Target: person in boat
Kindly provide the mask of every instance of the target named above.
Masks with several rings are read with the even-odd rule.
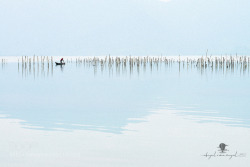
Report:
[[[61,58],[60,63],[63,63],[64,62],[63,58]]]

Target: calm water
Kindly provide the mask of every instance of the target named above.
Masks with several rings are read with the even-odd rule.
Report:
[[[231,71],[226,68],[215,69],[209,68],[200,69],[193,65],[175,63],[167,64],[149,65],[131,68],[125,68],[113,66],[87,65],[72,62],[62,66],[48,65],[43,66],[39,65],[23,68],[21,64],[13,63],[1,64],[0,75],[0,130],[1,134],[0,145],[0,166],[134,166],[250,166],[250,147],[249,143],[250,137],[250,78],[249,69],[242,70],[240,66]],[[245,157],[235,157],[231,159],[227,157],[216,157],[209,159],[202,154],[218,152],[218,147],[221,142],[228,144],[228,154],[239,153],[244,153]]]

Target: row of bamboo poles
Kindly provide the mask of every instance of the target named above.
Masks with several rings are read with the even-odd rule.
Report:
[[[244,66],[248,66],[248,65],[250,61],[250,57],[242,56],[237,56],[223,57],[225,56],[217,57],[211,57],[213,56],[208,57],[192,58],[181,59],[180,56],[177,58],[171,58],[160,56],[162,57],[148,57],[150,56],[144,57],[113,57],[108,56],[104,57],[81,57],[75,58],[75,60],[71,58],[66,60],[67,63],[85,64],[100,65],[106,65],[104,64],[113,65],[127,65],[127,64],[135,66],[136,65],[138,66],[143,65],[147,63],[154,64],[164,63],[169,64],[173,63],[178,62],[178,63],[185,62],[188,64],[195,64],[196,62],[196,66],[205,67],[209,66],[210,64],[213,68],[213,66],[220,65],[220,66],[224,65],[228,68],[235,65],[240,63]],[[28,65],[30,66],[35,63],[43,65],[47,64],[48,65],[52,64],[53,66],[54,61],[52,55],[51,57],[45,56],[33,56],[34,57],[23,56],[21,60],[22,65],[26,66]],[[7,61],[6,59],[2,59],[2,63],[6,63]],[[19,58],[18,60],[18,65],[19,63]]]
[[[7,65],[7,59],[2,59],[4,58],[0,59],[2,65],[3,67],[6,63]]]
[[[180,57],[180,56],[176,58],[171,58],[160,56],[162,57],[148,57],[150,56],[144,57],[113,57],[107,56],[109,57],[101,58],[97,57],[89,58],[80,57],[75,60],[75,63],[79,65],[80,64],[88,65],[89,66],[93,66],[97,68],[100,67],[102,68],[107,66],[110,68],[114,67],[118,69],[122,68],[125,69],[128,67],[131,69],[135,68],[139,69],[141,67],[145,68],[149,67],[151,69],[154,67],[158,68],[160,66],[164,64],[166,66],[171,66],[174,64],[178,64],[180,69],[180,66],[184,66],[191,67],[195,67],[200,70],[206,69],[208,68],[213,70],[214,69],[224,69],[229,70],[229,69],[233,70],[236,68],[240,68],[241,71],[246,71],[246,69],[249,69],[250,63],[250,57],[244,56],[232,56],[226,57],[228,56],[214,57],[210,56],[210,57],[206,56],[198,58],[190,58],[186,57],[185,59]]]
[[[1,62],[1,66],[3,70],[4,68],[7,63],[7,59],[5,59],[1,58],[0,60]]]
[[[141,68],[145,71],[148,67],[151,71],[154,67],[157,69],[163,65],[167,67],[174,65],[179,65],[179,72],[181,67],[192,68],[196,68],[201,71],[203,71],[206,69],[217,70],[222,69],[234,71],[236,69],[244,72],[248,69],[249,72],[250,61],[250,57],[244,56],[239,56],[213,56],[191,57],[182,57],[178,56],[174,57],[161,56],[155,57],[151,56],[139,57],[126,56],[122,57],[113,57],[109,56],[103,57],[88,57],[66,58],[65,60],[66,66],[70,64],[75,64],[76,66],[93,67],[95,73],[99,68],[102,72],[106,67],[109,71],[114,69],[118,72],[123,71],[128,69],[131,73],[135,68],[138,72]],[[22,57],[18,59],[18,71],[21,66],[22,70],[22,73],[29,73],[33,72],[38,71],[45,73],[45,72],[53,74],[53,69],[55,65],[54,61],[55,57],[41,56],[34,56],[30,57],[26,56],[22,56]],[[2,60],[2,64],[7,62],[7,60]],[[60,67],[63,69],[63,66]]]
[[[0,59],[1,60],[1,64],[6,64],[7,63],[7,59],[2,59],[4,58]]]

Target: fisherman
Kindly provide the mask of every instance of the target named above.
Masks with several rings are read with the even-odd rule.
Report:
[[[63,58],[61,58],[60,63],[64,62]]]

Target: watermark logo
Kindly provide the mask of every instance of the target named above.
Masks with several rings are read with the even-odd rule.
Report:
[[[236,150],[232,152],[229,151],[231,150],[226,149],[230,146],[224,143],[220,143],[218,148],[219,148],[218,152],[216,151],[212,153],[206,152],[208,153],[201,155],[208,159],[214,158],[218,158],[227,157],[229,158],[229,160],[233,158],[246,157],[246,153],[238,153],[238,151]]]
[[[222,154],[223,153],[229,150],[226,149],[226,146],[229,146],[223,143],[220,143],[219,147]]]

